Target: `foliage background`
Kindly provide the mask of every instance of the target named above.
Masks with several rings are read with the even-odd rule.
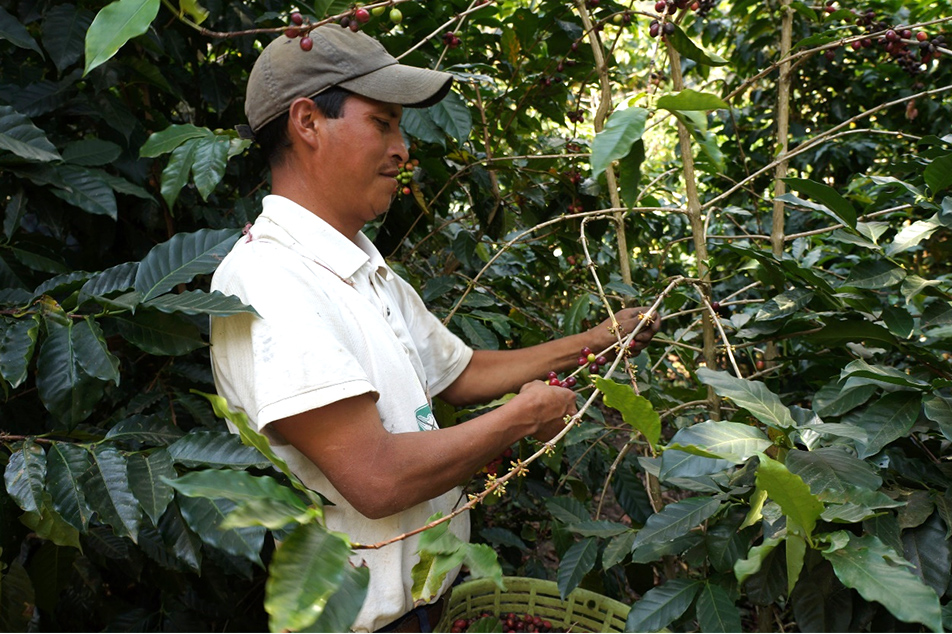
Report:
[[[903,66],[875,40],[889,27],[948,31],[949,2],[846,1],[827,6],[774,0],[715,3],[669,15],[679,26],[666,42],[649,34],[654,2],[401,2],[399,26],[385,12],[362,27],[407,62],[456,72],[457,92],[437,108],[407,112],[403,125],[416,165],[411,188],[368,233],[437,314],[476,348],[523,346],[588,327],[623,305],[658,305],[666,321],[649,353],[620,361],[593,389],[584,370],[578,376],[584,413],[552,452],[525,443],[472,485],[478,544],[493,548],[504,573],[555,579],[565,593],[580,585],[630,603],[631,630],[881,630],[949,627],[950,540],[949,443],[952,438],[950,256],[952,158],[949,54],[917,67],[918,51]],[[212,2],[1,0],[0,5],[0,188],[4,211],[0,255],[0,433],[5,479],[0,526],[0,621],[5,631],[345,629],[362,597],[360,572],[343,564],[350,546],[321,528],[319,497],[299,489],[250,432],[242,444],[224,425],[242,421],[215,399],[208,366],[207,316],[250,309],[205,290],[216,263],[254,217],[268,184],[262,157],[232,132],[242,117],[243,86],[258,48],[284,29],[294,8],[314,22],[353,11],[342,3]],[[432,561],[464,555],[465,548],[431,539]],[[443,424],[472,415],[443,407]],[[477,549],[465,552],[472,567],[488,566]],[[320,598],[330,606],[318,616],[304,608]],[[869,10],[875,17],[869,28],[854,20]],[[299,556],[311,571],[292,568]]]

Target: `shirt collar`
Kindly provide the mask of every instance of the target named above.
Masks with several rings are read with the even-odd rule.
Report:
[[[287,235],[279,238],[282,243],[291,242],[289,246],[328,267],[341,278],[349,279],[363,266],[369,263],[372,271],[383,269],[385,276],[389,278],[389,270],[382,256],[370,240],[362,233],[358,233],[353,242],[320,217],[298,204],[282,196],[272,194],[265,197],[262,202],[263,210],[259,218],[268,221],[282,230]]]

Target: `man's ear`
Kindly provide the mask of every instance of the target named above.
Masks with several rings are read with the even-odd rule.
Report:
[[[322,113],[310,98],[296,98],[289,107],[288,129],[291,139],[299,139],[306,144],[313,146],[317,143],[321,125],[324,118]]]

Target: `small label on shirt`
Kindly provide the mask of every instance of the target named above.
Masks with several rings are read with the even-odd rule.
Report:
[[[438,426],[436,419],[432,412],[431,407],[427,404],[417,409],[415,413],[417,422],[420,430],[423,431],[436,430]]]

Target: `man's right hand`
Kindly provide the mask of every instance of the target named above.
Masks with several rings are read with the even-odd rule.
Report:
[[[575,392],[569,389],[551,385],[539,380],[535,380],[523,385],[519,392],[507,405],[524,408],[528,419],[534,422],[534,429],[529,435],[542,442],[547,442],[561,432],[566,423],[566,417],[577,413],[576,398]]]

